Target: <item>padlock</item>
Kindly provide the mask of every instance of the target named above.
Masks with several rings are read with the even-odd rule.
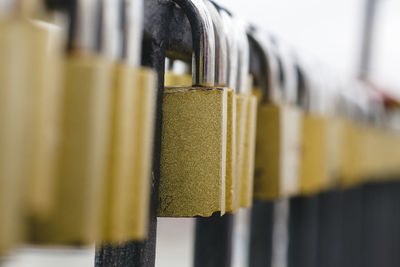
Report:
[[[237,178],[236,165],[236,97],[237,80],[235,79],[238,71],[237,64],[238,55],[237,50],[237,43],[232,33],[234,25],[231,16],[223,9],[207,0],[206,4],[212,18],[214,27],[216,43],[215,78],[215,86],[226,88],[227,92],[227,112],[226,167],[225,189],[226,199],[226,204],[225,208],[227,213],[236,213],[239,208],[239,182]]]
[[[1,59],[0,70],[0,237],[0,254],[6,253],[6,250],[16,246],[18,242],[22,240],[23,198],[22,191],[19,189],[23,187],[23,169],[25,157],[23,157],[24,149],[24,135],[26,128],[27,118],[25,113],[29,99],[27,93],[29,90],[29,50],[30,44],[28,35],[30,34],[26,23],[15,7],[16,2],[14,1],[9,8],[2,7],[0,18],[0,55]]]
[[[124,3],[128,5],[124,12],[128,22],[126,26],[126,32],[129,32],[127,42],[124,46],[127,50],[126,54],[130,55],[130,62],[135,67],[134,78],[135,83],[133,87],[135,97],[135,101],[131,103],[135,108],[132,127],[134,131],[131,137],[133,140],[133,158],[130,164],[131,165],[129,178],[127,186],[126,194],[127,209],[124,211],[126,215],[124,218],[125,222],[125,229],[119,241],[143,240],[147,237],[148,229],[148,221],[150,206],[151,174],[153,156],[153,142],[155,118],[157,77],[155,72],[148,68],[140,67],[143,20],[143,0],[133,0]]]
[[[137,138],[134,126],[138,104],[137,95],[137,90],[133,87],[137,86],[135,70],[138,64],[138,42],[141,31],[135,29],[141,26],[140,18],[142,11],[142,6],[140,1],[124,1],[121,10],[118,1],[105,1],[102,10],[104,10],[103,21],[107,23],[104,27],[109,27],[117,33],[117,36],[103,36],[103,38],[112,40],[103,40],[103,43],[114,41],[112,45],[116,47],[117,58],[121,59],[114,65],[114,75],[113,88],[111,98],[111,130],[109,138],[109,154],[106,185],[104,203],[104,220],[103,224],[104,230],[102,240],[113,243],[119,243],[127,240],[129,229],[128,222],[129,202],[133,189],[131,180],[133,179],[132,166],[134,159],[135,148],[134,139]],[[121,21],[126,22],[122,25],[118,25]],[[137,36],[130,36],[135,33]],[[124,19],[119,20],[120,16]],[[120,42],[124,39],[124,43]]]
[[[86,1],[78,0],[70,13],[73,20],[68,41],[69,52],[65,59],[65,83],[63,88],[62,121],[60,143],[60,155],[57,172],[55,209],[50,218],[37,226],[34,232],[34,241],[44,243],[79,244],[91,243],[100,239],[102,227],[100,223],[102,219],[102,203],[106,177],[109,140],[111,95],[113,72],[113,63],[115,59],[115,48],[112,44],[115,30],[106,23],[98,23],[100,9],[98,1]],[[102,36],[107,37],[107,43],[103,42]],[[97,40],[101,40],[98,46]]]
[[[215,47],[214,32],[211,18],[202,0],[174,0],[184,10],[192,27],[194,48],[193,87],[177,87],[165,88],[164,94],[160,182],[158,216],[175,217],[210,216],[215,212],[225,213],[226,141],[227,117],[227,91],[222,88],[215,88],[214,84],[215,65],[214,67]]]
[[[249,44],[244,23],[241,21],[237,20],[236,24],[238,33],[239,53],[238,59],[239,63],[238,84],[238,121],[237,119],[239,141],[238,154],[239,163],[238,178],[240,181],[240,206],[246,208],[252,206],[253,193],[254,169],[256,129],[257,107],[257,98],[252,93],[252,78],[249,79],[249,67],[250,63],[249,58]]]
[[[298,92],[306,95],[303,98],[299,103],[304,109],[304,113],[302,125],[302,142],[301,153],[300,176],[300,190],[302,194],[307,195],[315,194],[329,188],[331,182],[329,174],[328,148],[328,127],[331,123],[328,105],[325,100],[329,98],[331,102],[334,102],[334,97],[329,95],[327,77],[324,77],[324,73],[320,71],[318,78],[313,78],[306,70],[312,73],[316,73],[311,69],[302,68],[298,65],[298,74],[300,74],[303,85],[298,87],[303,89]],[[331,142],[334,140],[329,140]]]
[[[298,107],[290,103],[282,101],[283,90],[283,86],[280,73],[282,69],[276,49],[271,43],[270,39],[265,36],[256,28],[250,34],[257,42],[263,50],[265,54],[265,59],[268,81],[268,88],[264,88],[263,95],[258,107],[257,120],[256,150],[255,169],[254,192],[254,198],[261,200],[271,200],[279,198],[292,196],[298,193],[300,148],[301,134],[301,121],[302,115]]]
[[[26,204],[28,218],[33,220],[33,224],[37,220],[41,220],[50,214],[54,203],[54,180],[58,155],[59,145],[61,89],[62,81],[62,27],[50,22],[46,20],[49,15],[41,5],[42,1],[22,1],[20,6],[31,20],[27,21],[30,33],[28,38],[31,38],[29,72],[30,90],[27,92],[29,101],[27,104],[28,109],[27,113],[29,130],[26,131],[26,166],[24,169],[24,179],[27,183]]]

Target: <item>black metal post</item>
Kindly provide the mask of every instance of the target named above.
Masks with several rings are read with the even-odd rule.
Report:
[[[250,231],[249,261],[249,267],[270,267],[272,258],[272,246],[273,226],[273,222],[274,202],[268,202],[254,201],[252,210],[251,214]]]
[[[210,267],[230,267],[232,260],[232,236],[234,215],[230,214],[226,214],[222,216],[218,212],[207,218],[196,218],[195,237],[194,267],[201,267],[205,266]]]
[[[306,197],[302,196],[291,199],[290,208],[289,230],[288,267],[318,267],[318,240],[320,212],[320,199],[318,195]]]

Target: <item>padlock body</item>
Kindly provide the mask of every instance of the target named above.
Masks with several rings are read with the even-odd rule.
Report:
[[[107,175],[104,203],[105,210],[104,215],[104,233],[103,240],[110,242],[123,242],[128,232],[127,218],[128,214],[129,196],[132,192],[130,185],[130,179],[133,179],[132,166],[135,151],[134,142],[135,137],[134,121],[135,123],[138,102],[136,93],[135,68],[122,64],[117,64],[114,69],[113,86],[111,94],[111,106],[110,111],[111,125],[111,129],[109,137],[109,151]]]
[[[256,129],[257,117],[257,108],[258,102],[256,96],[250,95],[246,97],[248,102],[246,116],[245,139],[244,145],[243,168],[241,188],[240,201],[241,207],[247,208],[251,207],[253,199],[254,176],[255,162]]]
[[[135,132],[133,136],[134,154],[132,165],[132,174],[129,187],[130,191],[128,202],[127,221],[128,231],[126,237],[127,240],[143,240],[147,237],[148,229],[148,221],[150,206],[150,193],[152,177],[151,173],[153,156],[153,143],[155,119],[157,75],[153,70],[146,68],[138,68],[135,72],[135,88],[137,98],[135,102],[137,103],[134,122],[134,128]]]
[[[227,104],[227,90],[223,88],[197,88],[176,87],[172,88],[165,88],[164,96],[161,159],[161,169],[158,216],[175,217],[210,216],[215,212],[225,213],[225,191],[226,157]]]
[[[5,250],[16,246],[17,243],[22,240],[23,196],[21,188],[24,186],[23,176],[24,172],[21,166],[25,166],[25,151],[24,132],[27,130],[26,125],[28,121],[26,115],[28,99],[27,94],[30,85],[28,80],[29,64],[29,44],[26,37],[29,33],[26,28],[26,24],[16,19],[0,20],[0,56],[1,60],[0,67],[0,238],[0,254],[4,254]]]
[[[29,80],[30,88],[27,94],[28,99],[27,108],[28,131],[26,131],[26,160],[27,164],[24,170],[24,176],[28,185],[26,195],[27,215],[35,220],[41,220],[49,215],[54,206],[54,192],[56,169],[60,140],[59,141],[60,129],[62,87],[62,45],[61,30],[55,26],[43,26],[37,23],[27,23],[30,41],[29,58]]]
[[[246,129],[248,116],[249,106],[249,100],[248,95],[244,94],[236,94],[236,107],[237,111],[236,120],[236,176],[237,174],[236,181],[236,185],[237,191],[236,189],[235,195],[233,199],[233,206],[236,211],[241,205],[241,194],[242,186],[244,178],[243,174],[244,174],[245,151],[246,133]]]
[[[229,88],[227,91],[227,138],[226,161],[226,212],[233,213],[237,212],[239,207],[238,202],[239,193],[238,182],[238,176],[236,170],[236,156],[237,158],[236,147],[237,138],[236,131],[236,119],[237,115],[236,102],[236,95],[235,91]]]
[[[271,200],[283,197],[287,197],[295,195],[299,193],[299,173],[301,138],[301,132],[302,114],[297,108],[284,105],[261,104],[258,109],[257,120],[256,149],[254,192],[254,198],[261,200]]]
[[[95,57],[69,57],[65,59],[65,78],[62,117],[60,153],[56,179],[56,198],[55,209],[51,216],[46,222],[39,225],[35,232],[37,235],[35,240],[39,242],[85,244],[100,240],[101,234],[102,208],[107,167],[107,160],[109,144],[110,114],[113,65],[107,60]]]
[[[300,166],[300,185],[301,193],[305,195],[315,194],[327,188],[328,182],[328,176],[327,147],[327,125],[328,123],[326,119],[320,116],[308,114],[303,117],[302,130],[301,162]]]

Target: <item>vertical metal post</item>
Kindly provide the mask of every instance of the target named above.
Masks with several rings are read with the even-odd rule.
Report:
[[[373,43],[375,31],[376,22],[377,6],[379,0],[366,0],[364,17],[363,18],[363,22],[361,50],[359,68],[359,75],[361,79],[368,79],[370,74],[372,53],[373,53]]]
[[[291,199],[290,207],[289,238],[288,267],[317,267],[318,251],[318,246],[319,214],[320,210],[319,195],[307,197],[301,196]]]
[[[251,219],[249,255],[249,267],[270,267],[272,260],[272,242],[273,220],[274,205],[273,202],[254,201],[252,210],[251,215]]]
[[[194,267],[230,267],[232,260],[232,236],[234,219],[234,215],[230,214],[226,214],[221,217],[219,212],[208,218],[196,218],[195,239]]]
[[[341,243],[343,225],[342,214],[342,193],[339,191],[328,191],[320,194],[319,216],[318,239],[318,261],[317,266],[322,267],[332,267],[341,266],[341,249],[342,241]]]
[[[344,190],[342,194],[342,209],[341,207],[343,222],[342,226],[341,239],[341,262],[339,266],[346,267],[362,267],[362,237],[364,233],[363,230],[363,187],[360,186],[358,187]]]

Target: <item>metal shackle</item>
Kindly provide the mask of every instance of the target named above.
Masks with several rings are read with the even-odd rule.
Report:
[[[228,84],[228,40],[224,26],[221,16],[218,11],[214,4],[207,0],[205,2],[208,10],[211,16],[213,22],[215,38],[215,86],[226,87]]]
[[[122,34],[120,20],[120,0],[101,0],[100,8],[101,12],[100,17],[100,24],[99,37],[98,48],[101,53],[109,59],[113,60],[117,59],[121,59],[122,38]]]
[[[225,31],[225,35],[227,38],[228,62],[227,75],[228,75],[227,82],[227,86],[233,90],[237,90],[237,86],[238,86],[237,82],[238,64],[238,44],[235,36],[236,32],[234,23],[232,18],[229,12],[217,6],[221,17],[223,26],[223,30]]]
[[[266,82],[265,88],[263,88],[263,101],[265,102],[278,104],[280,101],[279,78],[279,65],[277,56],[275,50],[270,41],[263,32],[256,27],[250,26],[248,29],[248,33],[250,37],[255,41],[262,51],[262,55],[266,69],[265,68],[266,73],[265,73],[267,81]]]
[[[282,94],[283,96],[281,100],[287,104],[296,104],[297,100],[297,76],[294,62],[293,61],[293,56],[292,52],[289,47],[282,43],[277,43],[275,39],[272,39],[272,41],[275,45],[276,49],[281,62],[282,69],[281,78],[283,78],[283,83]]]
[[[250,58],[249,43],[246,30],[245,23],[241,20],[237,18],[234,18],[235,23],[238,34],[237,33],[238,50],[239,54],[238,55],[238,61],[239,63],[237,79],[238,79],[238,92],[244,94],[250,94],[249,80]]]
[[[141,57],[140,58],[141,52],[142,38],[143,26],[144,14],[143,16],[144,7],[143,0],[119,0],[122,1],[122,30],[123,31],[122,38],[122,53],[121,57],[124,58],[128,65],[136,67],[140,65]]]
[[[193,86],[206,87],[213,87],[215,79],[215,39],[213,23],[210,15],[203,0],[173,0],[176,4],[180,6],[186,15],[191,25],[193,46],[192,73],[192,80]]]
[[[70,2],[70,7],[68,8],[69,14],[69,25],[68,48],[70,52],[88,53],[99,52],[98,40],[99,39],[98,34],[100,27],[98,20],[100,13],[100,0],[74,0]]]

